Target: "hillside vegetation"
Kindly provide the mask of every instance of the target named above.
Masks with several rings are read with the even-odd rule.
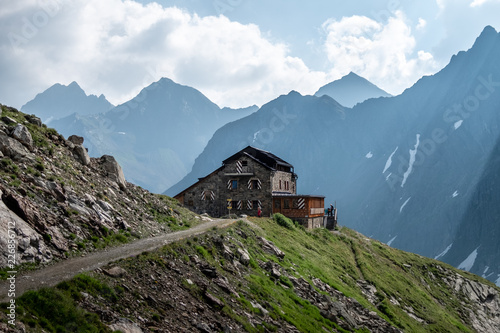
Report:
[[[279,224],[273,219],[251,218],[225,229],[215,229],[205,235],[187,239],[135,257],[118,261],[101,270],[78,276],[53,288],[26,293],[18,299],[20,322],[16,332],[23,326],[29,331],[66,332],[100,332],[118,330],[125,332],[381,332],[491,332],[500,330],[498,288],[486,280],[431,259],[394,249],[346,228],[333,232],[322,229],[307,231],[293,224]]]

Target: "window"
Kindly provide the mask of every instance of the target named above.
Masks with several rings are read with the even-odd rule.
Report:
[[[279,180],[279,188],[281,191],[282,187],[282,182],[283,181]]]
[[[253,204],[253,209],[256,209],[260,207],[260,204],[258,200],[254,200],[252,204]]]
[[[281,203],[280,199],[275,199],[274,202],[274,208],[276,209],[280,209],[281,207]]]
[[[253,180],[251,181],[252,189],[260,189],[259,182],[259,180]]]
[[[241,161],[241,165],[244,167],[248,166],[248,161]]]
[[[234,210],[242,210],[242,201],[240,200],[238,201],[232,201],[231,203],[233,211]]]
[[[238,181],[236,180],[232,180],[231,183],[231,189],[236,190],[238,187]]]
[[[289,209],[290,207],[290,201],[289,199],[285,199],[284,202],[284,209]]]

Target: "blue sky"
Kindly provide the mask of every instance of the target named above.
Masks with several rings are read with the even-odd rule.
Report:
[[[139,0],[135,1],[107,0],[19,0],[0,7],[0,103],[19,107],[52,84],[76,81],[90,94],[103,94],[114,104],[122,103],[133,97],[145,86],[166,76],[179,83],[195,87],[220,106],[242,107],[253,104],[260,105],[291,90],[311,95],[323,85],[353,71],[393,94],[399,94],[424,75],[433,74],[445,66],[453,54],[471,47],[475,39],[487,24],[500,30],[500,0],[432,0],[346,1],[248,0]]]

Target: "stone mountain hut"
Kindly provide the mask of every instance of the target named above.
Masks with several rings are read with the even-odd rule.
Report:
[[[323,196],[301,195],[296,194],[297,182],[297,177],[291,164],[271,153],[254,147],[248,146],[222,162],[222,166],[175,196],[180,203],[195,212],[201,214],[206,213],[211,216],[216,217],[232,214],[256,216],[259,208],[262,210],[262,216],[269,216],[275,213],[280,213],[303,224],[306,228],[313,228],[326,225],[326,221]]]

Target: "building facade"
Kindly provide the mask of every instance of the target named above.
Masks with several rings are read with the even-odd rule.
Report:
[[[306,218],[321,217],[321,222],[324,215],[324,197],[318,196],[303,196],[297,195],[297,177],[291,164],[269,152],[248,146],[222,162],[222,166],[207,176],[199,179],[199,181],[175,196],[184,206],[199,214],[206,213],[211,216],[218,217],[230,214],[256,216],[260,207],[263,216],[269,216],[274,213],[279,212],[295,220]]]

